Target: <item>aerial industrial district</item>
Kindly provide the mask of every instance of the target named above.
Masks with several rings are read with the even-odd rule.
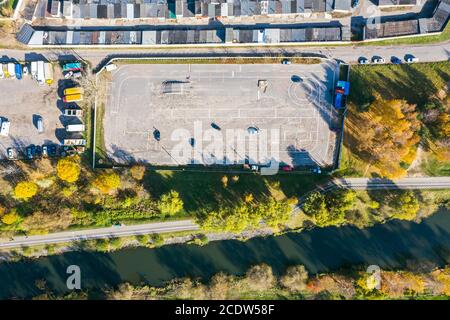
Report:
[[[3,56],[0,74],[3,91],[11,93],[2,100],[1,130],[3,155],[9,159],[63,156],[86,152],[88,130],[95,130],[97,122],[88,129],[82,121],[91,114],[79,106],[95,102],[83,100],[84,89],[82,84],[92,84],[93,72],[98,76],[103,72],[111,74],[103,92],[107,106],[101,122],[104,141],[100,141],[111,164],[135,161],[157,165],[209,163],[222,164],[250,164],[253,170],[259,171],[261,166],[270,165],[270,159],[277,160],[283,170],[292,170],[297,167],[312,166],[315,172],[321,172],[321,167],[337,168],[339,159],[343,112],[351,85],[348,78],[351,64],[417,63],[421,57],[406,48],[391,56],[383,56],[382,52],[341,59],[321,50],[299,50],[298,54],[288,48],[298,44],[323,45],[327,43],[335,45],[366,41],[434,36],[444,31],[450,12],[450,4],[447,0],[437,1],[412,0],[398,1],[318,0],[254,1],[250,0],[192,1],[87,1],[24,0],[17,3],[10,19],[15,22],[17,43],[29,46],[30,52],[19,58]],[[206,155],[203,151],[179,157],[171,152],[176,145],[171,136],[176,128],[185,127],[193,133],[195,119],[214,130],[244,129],[248,135],[259,135],[259,129],[280,129],[275,155],[251,156],[238,150]],[[173,66],[166,63],[134,66],[127,64],[127,56],[107,49],[124,47],[125,53],[135,46],[150,48],[168,48],[174,45],[199,48],[210,47],[210,51],[188,51],[174,55],[180,59],[194,57],[206,59],[223,58],[223,53],[214,56],[213,46],[221,45],[238,50],[229,56],[242,54],[250,63],[229,62],[225,65],[210,64],[200,65],[187,61],[186,66]],[[271,53],[269,45],[285,45],[290,52],[283,58],[261,68],[254,64]],[[90,61],[77,52],[95,48],[106,54],[102,59],[94,58]],[[319,59],[319,64],[309,65],[295,63],[302,55],[304,60]],[[135,52],[128,57],[136,60],[145,57],[143,50],[140,55]],[[191,149],[196,149],[195,137],[190,138]],[[95,150],[89,148],[96,166]],[[48,88],[56,88],[56,94],[49,94]],[[34,54],[35,48],[43,54]]]
[[[228,239],[220,231],[237,233],[267,226],[286,233],[291,216],[314,206],[310,194],[326,197],[331,190],[449,189],[448,167],[435,165],[433,178],[418,169],[422,165],[413,158],[431,154],[448,156],[448,139],[436,130],[419,133],[416,116],[404,116],[417,102],[427,106],[420,121],[447,121],[449,76],[448,69],[450,0],[19,0],[0,2],[0,154],[2,182],[10,188],[0,195],[0,248],[6,251],[0,257],[8,261],[13,252],[28,247],[59,245],[67,247],[70,241],[96,241],[97,246],[113,246],[106,239],[135,236],[129,243],[171,242],[148,234],[191,232],[172,241],[205,241],[205,236],[191,235],[202,229],[219,232],[214,240]],[[382,112],[373,117],[362,115],[370,106],[372,112],[386,107],[412,135],[392,142],[394,133],[385,135],[392,161],[381,156],[372,162],[369,151],[349,132],[364,134],[366,122],[384,119]],[[329,208],[329,216],[318,216],[318,211],[292,223],[307,229],[308,224],[323,227],[348,223],[347,216],[331,217],[334,208]],[[372,205],[367,218],[353,219],[353,225],[369,226],[384,220],[374,213],[383,201],[367,198],[362,205]],[[228,219],[226,206],[239,205],[241,212],[258,212],[260,219],[252,222]],[[218,177],[220,188],[204,186],[207,176]],[[397,147],[407,145],[417,151],[394,156]],[[435,78],[411,85],[411,75],[419,79],[422,73]],[[425,104],[425,90],[434,90],[432,103]],[[11,295],[6,278],[0,297]],[[426,148],[419,140],[439,137]],[[61,208],[49,204],[49,198],[56,199]],[[49,249],[40,249],[39,255],[50,255]],[[393,92],[402,89],[405,99]],[[266,210],[255,211],[259,202]],[[196,189],[207,188],[204,195]]]

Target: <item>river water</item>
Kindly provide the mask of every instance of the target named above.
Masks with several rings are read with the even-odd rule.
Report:
[[[47,286],[59,294],[67,292],[66,283],[66,270],[69,265],[78,265],[81,269],[81,284],[83,289],[99,289],[107,285],[113,286],[125,281],[135,284],[145,283],[156,286],[163,285],[165,281],[182,276],[199,277],[206,280],[220,271],[238,275],[242,274],[253,265],[265,262],[271,266],[276,274],[282,274],[289,265],[303,264],[311,274],[335,270],[350,265],[364,265],[375,264],[383,268],[403,268],[412,262],[425,262],[434,266],[443,266],[450,262],[450,211],[441,210],[420,223],[393,220],[384,224],[364,229],[349,226],[324,228],[264,238],[255,238],[245,242],[231,240],[212,242],[202,247],[186,244],[170,245],[155,249],[141,248],[129,248],[110,253],[70,252],[61,255],[45,257],[33,260],[9,263],[0,263],[0,298],[27,298],[41,293],[35,286],[36,280],[45,279]]]

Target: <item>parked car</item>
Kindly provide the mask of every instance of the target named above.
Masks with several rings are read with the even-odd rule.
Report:
[[[247,130],[250,135],[254,135],[259,133],[259,128],[251,126],[250,128],[249,126]]]
[[[41,157],[42,155],[42,148],[39,144],[38,146],[36,146],[35,150],[35,154],[37,157]]]
[[[414,63],[419,62],[419,59],[416,57],[410,54],[406,55],[405,56],[405,61],[408,63]]]
[[[49,156],[54,157],[57,155],[57,146],[54,144],[51,145],[50,144],[48,150]]]
[[[402,63],[402,60],[400,58],[393,56],[391,57],[391,61],[393,64],[397,64],[397,65]]]
[[[12,160],[16,158],[14,149],[11,147],[9,148],[7,148],[7,155],[8,159]]]
[[[11,123],[7,120],[1,119],[0,117],[0,135],[5,136],[9,136],[10,124]]]
[[[43,145],[42,148],[42,156],[47,157],[48,157],[49,151],[48,153],[49,146],[47,145]]]
[[[36,125],[37,127],[38,133],[43,133],[44,131],[43,120],[41,116],[40,115],[37,119]]]
[[[33,159],[35,155],[35,145],[31,145],[26,148],[26,157],[29,159]]]
[[[284,165],[286,166],[282,166],[281,169],[283,171],[288,172],[293,171],[294,168],[293,167],[289,165]]]
[[[385,59],[382,57],[378,56],[374,56],[373,58],[372,56],[372,63],[379,64],[381,64],[385,63]]]
[[[364,57],[360,57],[358,60],[358,63],[361,64],[368,64],[370,63],[368,59]]]
[[[291,63],[292,62],[288,59],[283,59],[281,63],[285,65],[290,65]]]

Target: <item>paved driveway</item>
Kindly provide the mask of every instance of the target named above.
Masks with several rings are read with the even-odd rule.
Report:
[[[0,157],[5,157],[7,147],[13,147],[23,151],[25,147],[31,144],[39,145],[53,143],[60,144],[56,134],[63,131],[63,126],[60,120],[61,113],[57,106],[57,102],[56,83],[52,87],[46,86],[39,86],[37,82],[26,76],[23,80],[9,79],[0,79],[0,117],[9,120],[11,124],[8,138],[0,135]],[[36,123],[38,116],[42,117],[44,126],[44,133],[38,133]]]

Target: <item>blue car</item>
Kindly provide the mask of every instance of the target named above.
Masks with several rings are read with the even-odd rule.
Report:
[[[399,58],[394,56],[391,58],[391,62],[394,64],[398,64],[397,65],[402,63],[402,60]]]
[[[22,78],[22,68],[21,64],[15,64],[15,70],[16,78],[19,80],[23,79]]]

